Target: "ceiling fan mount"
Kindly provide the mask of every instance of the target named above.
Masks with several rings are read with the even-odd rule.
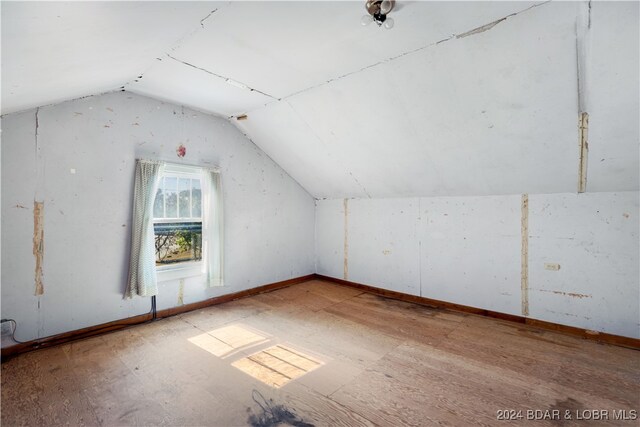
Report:
[[[393,9],[395,5],[395,0],[366,0],[365,7],[368,13],[368,15],[363,16],[361,21],[362,25],[367,25],[374,21],[379,26],[383,26],[387,29],[391,29],[394,24],[393,18],[388,18],[387,16]]]

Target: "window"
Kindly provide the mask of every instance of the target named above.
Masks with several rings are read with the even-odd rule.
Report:
[[[178,269],[182,270],[182,276],[175,277],[186,277],[185,269],[193,268],[193,275],[199,274],[202,257],[202,220],[203,214],[202,199],[202,180],[201,171],[197,168],[174,165],[166,165],[158,187],[155,199],[153,212],[154,220],[155,254],[156,267],[158,272],[169,271]]]

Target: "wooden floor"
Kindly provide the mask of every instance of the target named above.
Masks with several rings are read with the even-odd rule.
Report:
[[[298,285],[117,332],[19,356],[2,365],[2,426],[25,425],[92,425],[265,426],[454,425],[522,425],[524,421],[497,421],[498,410],[521,411],[525,419],[527,410],[557,410],[575,415],[594,410],[640,410],[640,351],[605,345],[502,321],[446,311],[386,299],[325,282],[311,281]],[[531,425],[590,425],[576,420],[536,421]],[[610,421],[610,425],[638,425],[636,421]]]

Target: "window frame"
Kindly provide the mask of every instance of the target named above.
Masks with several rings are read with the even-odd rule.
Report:
[[[175,280],[204,275],[204,259],[198,260],[184,261],[171,264],[156,266],[157,280],[160,282]],[[204,199],[204,186],[202,168],[195,166],[188,166],[166,163],[160,179],[167,177],[186,178],[192,179],[196,178],[200,179],[201,201],[201,205]],[[157,218],[153,217],[153,224],[160,223],[173,223],[204,222],[204,206],[201,206],[201,217],[179,218]],[[179,213],[179,194],[176,199],[177,207],[176,213]],[[165,199],[164,212],[166,214],[166,199]],[[190,210],[191,215],[193,208],[191,205]],[[192,196],[189,200],[193,201]],[[178,194],[178,188],[175,189]],[[191,197],[193,190],[191,188]]]

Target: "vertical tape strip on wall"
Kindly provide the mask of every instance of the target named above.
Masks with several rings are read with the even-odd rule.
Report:
[[[580,150],[579,165],[579,172],[578,193],[582,193],[586,192],[587,178],[588,143],[588,129],[589,115],[585,112],[581,112],[579,119],[579,146]]]
[[[344,254],[343,275],[343,279],[348,281],[348,221],[348,199],[345,198],[343,201],[344,215]]]
[[[34,201],[34,220],[33,243],[33,254],[35,258],[35,296],[42,295],[44,292],[43,279],[43,266],[44,244],[44,232],[43,228],[44,218],[44,206],[43,202]]]
[[[521,269],[521,294],[522,316],[529,316],[528,285],[528,209],[528,202],[529,204],[528,194],[522,194],[521,211]]]
[[[44,294],[43,271],[44,243],[44,163],[39,138],[39,108],[36,108],[35,115],[34,144],[35,150],[36,174],[36,186],[34,190],[34,205],[33,214],[34,218],[33,239],[33,253],[35,260],[35,290],[34,295],[38,296]]]

